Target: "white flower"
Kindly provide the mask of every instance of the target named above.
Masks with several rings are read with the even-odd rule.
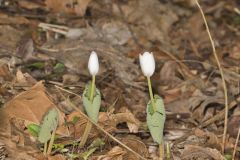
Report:
[[[92,51],[90,56],[89,59],[88,63],[88,67],[90,74],[94,76],[98,73],[99,67],[98,57],[96,53],[97,52]]]
[[[155,70],[155,61],[152,53],[146,52],[144,52],[142,56],[141,53],[139,56],[140,64],[143,74],[147,77],[148,77],[152,76]]]

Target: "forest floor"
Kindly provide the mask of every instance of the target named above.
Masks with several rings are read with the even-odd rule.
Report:
[[[116,160],[155,159],[159,157],[158,146],[152,139],[146,124],[146,106],[149,100],[147,81],[141,71],[139,63],[139,54],[148,51],[153,53],[156,63],[155,74],[151,77],[154,94],[160,95],[164,101],[166,112],[166,120],[164,130],[165,155],[167,159],[182,160],[209,160],[234,159],[233,152],[235,152],[235,160],[240,159],[240,143],[236,142],[240,129],[240,10],[240,4],[238,0],[203,0],[199,2],[205,15],[216,49],[217,58],[214,54],[202,15],[194,0],[117,0],[113,1],[107,0],[98,1],[90,0],[19,0],[0,0],[0,7],[0,135],[0,159],[28,160],[35,159],[61,160],[68,159]],[[94,125],[84,148],[80,148],[78,144],[86,126],[88,119],[83,113],[82,96],[85,86],[91,79],[87,65],[91,51],[95,51],[99,55],[100,70],[96,77],[96,85],[101,93],[101,106],[97,125]],[[52,152],[47,156],[43,156],[43,145],[38,141],[32,124],[38,126],[42,124],[44,118],[51,108],[57,108],[59,112],[59,120]],[[227,119],[227,133],[224,137],[224,128]],[[225,120],[226,102],[228,107],[228,116]],[[226,83],[226,89],[223,84],[223,79]]]

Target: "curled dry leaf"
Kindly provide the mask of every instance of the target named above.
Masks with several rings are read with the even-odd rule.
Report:
[[[117,120],[117,121],[121,122],[122,121],[126,122],[129,129],[130,133],[137,133],[140,125],[140,121],[137,119],[135,117],[130,111],[128,108],[124,107],[123,106],[120,110],[120,112],[122,112],[122,114],[120,113],[116,114],[115,117]]]

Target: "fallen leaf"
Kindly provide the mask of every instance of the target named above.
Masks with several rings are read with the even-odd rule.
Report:
[[[31,86],[37,83],[37,82],[31,75],[27,73],[22,73],[19,69],[16,74],[15,81],[14,79],[15,84],[22,86],[29,86],[29,85]]]
[[[53,156],[48,156],[48,160],[66,160],[66,159],[62,154],[58,154]]]
[[[26,120],[36,124],[40,124],[42,118],[47,111],[52,108],[55,107],[54,103],[49,99],[45,92],[45,89],[42,83],[43,82],[39,82],[30,89],[24,92],[23,92],[16,96],[5,105],[5,109],[8,114],[20,119]]]
[[[0,77],[4,79],[5,80],[10,80],[11,79],[11,75],[7,64],[3,61],[0,59]]]
[[[30,2],[32,1],[20,0],[22,1],[18,1],[18,5],[23,8],[30,9],[28,10],[39,9],[44,9],[45,8],[44,5],[39,4],[41,3]]]
[[[124,120],[126,122],[129,129],[130,133],[137,133],[140,125],[140,121],[137,119],[135,117],[130,111],[127,107],[123,107],[118,111],[123,113],[125,114],[121,114],[119,113],[115,115],[115,119],[117,116],[118,121],[121,122],[119,121]]]
[[[218,138],[215,134],[211,132],[205,131],[198,129],[197,128],[194,132],[194,134],[198,137],[206,139],[205,143],[204,144],[205,147],[213,147],[219,149],[217,150],[221,150],[221,140],[219,139]]]
[[[21,93],[16,96],[11,100],[5,104],[5,108],[4,109],[8,115],[9,113],[10,117],[12,117],[26,121],[25,122],[26,126],[31,123],[39,125],[43,117],[48,111],[49,109],[53,108],[57,108],[54,103],[50,100],[45,91],[45,88],[42,82],[40,81],[30,89]],[[63,125],[64,121],[64,114],[60,112],[59,117],[59,126]],[[57,133],[61,135],[65,135],[66,136],[67,131],[65,130],[60,133],[57,129]]]
[[[224,158],[218,150],[206,147],[197,146],[191,145],[186,145],[184,150],[181,156],[181,159],[183,160],[187,160],[198,159],[196,158],[201,157],[201,159],[207,159],[220,160],[224,160]]]
[[[1,25],[12,24],[16,25],[19,24],[30,24],[30,21],[24,17],[18,16],[8,16],[7,14],[1,13],[0,14],[0,23]]]
[[[240,60],[240,45],[239,44],[235,46],[234,46],[231,53],[230,52],[230,57],[235,59]]]
[[[126,151],[121,148],[122,147],[116,146],[112,148],[109,152],[104,155],[99,156],[98,159],[99,160],[113,160],[111,159],[118,160],[123,160],[123,157],[126,153]]]
[[[62,1],[54,0],[46,0],[45,3],[48,9],[49,9],[55,12],[70,14],[75,14],[80,16],[84,16],[86,9],[88,5],[91,0],[78,0],[74,1],[70,0],[60,0]]]
[[[134,137],[135,138],[125,138],[121,141],[130,148],[131,148],[136,152],[142,156],[145,157],[149,156],[148,155],[148,150],[145,144],[138,138]],[[134,154],[133,153],[128,151],[124,156],[124,159],[132,160],[136,160],[140,158],[138,157]]]

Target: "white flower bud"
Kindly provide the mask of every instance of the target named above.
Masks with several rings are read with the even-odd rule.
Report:
[[[155,70],[155,61],[152,53],[146,52],[144,52],[142,56],[141,53],[139,56],[140,64],[143,74],[147,77],[148,77],[152,76]]]
[[[97,52],[92,51],[90,57],[89,56],[88,68],[91,75],[94,76],[98,73],[99,67],[98,57],[96,53]]]

